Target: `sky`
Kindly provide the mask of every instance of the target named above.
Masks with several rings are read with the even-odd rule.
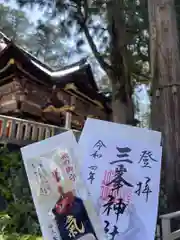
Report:
[[[43,12],[37,7],[33,7],[33,9],[27,8],[28,7],[22,9],[26,12],[27,16],[32,20],[30,21],[36,22],[41,16],[42,18]],[[10,6],[14,8],[18,8],[18,4],[17,6],[16,1],[12,0],[0,0],[0,3],[2,3],[8,6]]]
[[[41,10],[38,6],[34,6],[32,10],[30,7],[24,7],[22,10],[26,13],[28,18],[35,24],[40,18],[43,19],[45,19],[44,14],[44,10],[43,12],[41,7]],[[68,64],[71,64],[79,61],[83,58],[85,58],[88,56],[92,57],[92,53],[90,48],[88,44],[85,44],[84,51],[85,49],[84,53],[80,54],[73,54],[69,60],[68,58]],[[99,66],[99,65],[93,62],[91,65],[96,65],[94,66],[96,67],[92,66],[94,71],[96,75],[96,79],[100,79],[105,73],[104,72]],[[0,3],[2,3],[13,8],[14,8],[18,9],[18,5],[16,4],[16,0],[0,0]],[[70,49],[74,49],[75,43],[74,39],[72,38],[70,39],[68,39],[68,44],[66,41],[66,43]]]
[[[39,7],[35,6],[37,7],[33,7],[33,9],[29,8],[31,7],[27,8],[27,7],[23,9],[26,13],[29,18],[32,22],[36,23],[38,19],[43,18],[43,11],[40,10]],[[146,88],[143,85],[141,92],[137,93],[139,97],[140,107],[141,112],[144,113],[147,111],[149,104],[149,98],[147,94]],[[10,6],[14,8],[18,8],[18,5],[17,5],[15,0],[0,0],[0,3],[2,3],[6,5]],[[77,56],[73,58],[71,63],[74,62],[79,61],[81,57],[82,56]],[[96,69],[99,71],[98,74],[103,75],[103,73],[101,69],[100,68]],[[87,45],[86,49],[89,53],[91,52],[89,46]],[[69,41],[68,45],[69,44],[73,44],[73,41]]]

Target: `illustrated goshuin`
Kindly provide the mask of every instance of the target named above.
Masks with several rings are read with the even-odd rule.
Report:
[[[77,240],[75,239],[84,240],[97,240],[97,238],[90,220],[86,210],[84,206],[83,201],[79,198],[74,196],[72,192],[67,192],[67,193],[60,195],[62,196],[57,202],[55,206],[52,211],[55,216],[56,221],[62,240],[73,240],[71,239]]]

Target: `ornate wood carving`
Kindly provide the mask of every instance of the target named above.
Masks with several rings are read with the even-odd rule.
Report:
[[[101,110],[97,105],[97,107],[94,105],[90,103],[86,103],[78,99],[76,99],[75,108],[75,112],[79,115],[81,115],[87,117],[89,115],[93,115],[98,117],[102,119],[106,119],[107,117],[105,112]]]
[[[70,118],[71,124],[68,123],[68,126],[72,126],[73,128],[80,129],[83,127],[85,119],[90,115],[102,119],[107,119],[106,113],[97,105],[97,106],[90,101],[81,99],[81,97],[79,97],[63,90],[50,87],[46,85],[39,84],[28,78],[24,76],[14,76],[11,82],[8,82],[0,87],[0,112],[5,114],[11,111],[15,113],[19,111],[25,114],[27,113],[37,118],[38,117],[43,122],[50,122],[59,126],[65,126],[68,111],[71,116]],[[54,109],[57,109],[57,111],[43,112],[44,108],[50,105],[52,105]],[[58,110],[63,106],[61,105],[72,107],[70,108],[65,108],[60,113]]]

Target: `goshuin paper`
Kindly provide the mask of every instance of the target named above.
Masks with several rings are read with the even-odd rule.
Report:
[[[97,240],[106,239],[101,223],[93,206],[85,186],[80,176],[80,172],[78,168],[78,146],[72,132],[72,131],[50,138],[38,143],[33,144],[22,149],[22,153],[24,162],[36,209],[42,231],[43,238],[49,240],[59,239],[66,240],[76,239],[83,240]]]
[[[82,173],[100,217],[106,233],[109,240],[154,240],[158,206],[158,200],[160,179],[161,163],[161,156],[162,148],[160,145],[161,133],[145,129],[137,128],[119,124],[92,119],[88,119],[85,124],[84,128],[80,137],[79,144],[84,155],[81,165]]]

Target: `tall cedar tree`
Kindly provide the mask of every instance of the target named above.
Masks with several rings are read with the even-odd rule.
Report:
[[[176,14],[174,0],[149,0],[149,17],[151,37],[150,39],[151,45],[151,57],[152,83],[152,111],[151,115],[152,119],[152,128],[162,132],[163,156],[163,179],[165,194],[167,198],[167,203],[168,211],[174,211],[179,210],[180,206],[179,200],[180,196],[180,166],[179,162],[180,150],[180,123],[179,119],[180,111],[180,63],[179,50],[178,31],[176,19]]]

